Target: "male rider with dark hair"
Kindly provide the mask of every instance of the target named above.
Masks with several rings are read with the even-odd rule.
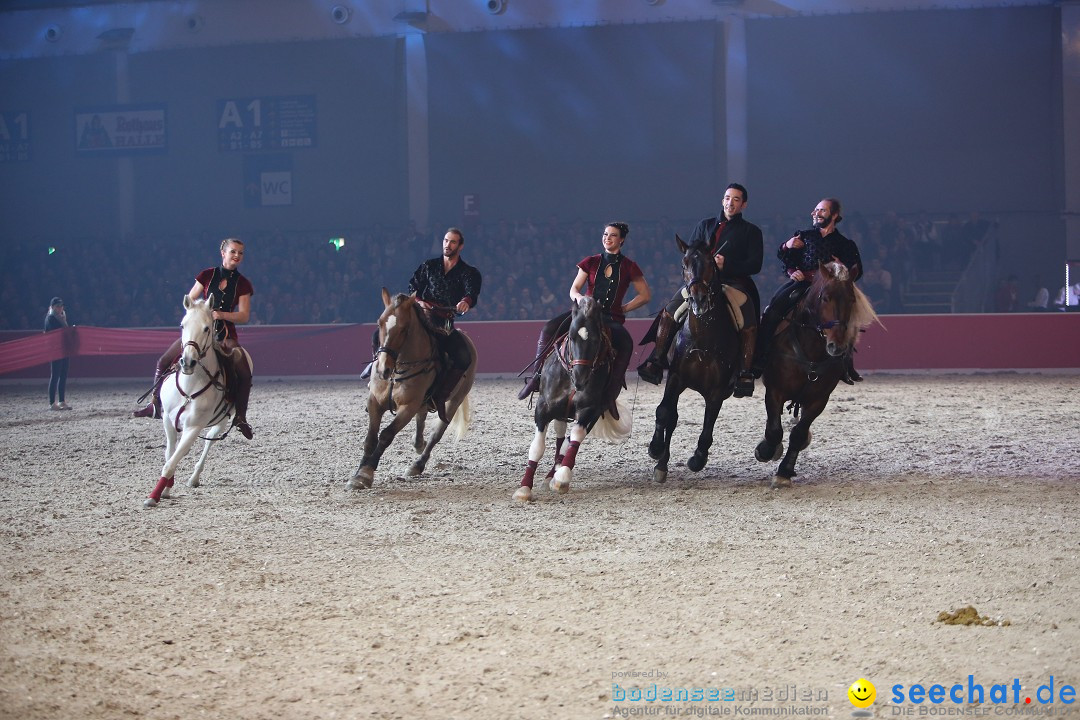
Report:
[[[706,218],[699,222],[692,235],[688,245],[702,244],[708,247],[718,268],[720,281],[740,292],[744,299],[734,308],[741,317],[742,326],[738,329],[742,348],[740,370],[733,393],[735,397],[752,396],[754,389],[754,376],[751,372],[751,365],[754,354],[760,307],[759,293],[751,276],[760,272],[763,258],[763,242],[760,228],[744,219],[742,213],[748,201],[748,193],[745,187],[733,182],[726,189],[722,202],[722,213],[715,217]],[[639,376],[648,383],[661,384],[671,342],[677,334],[685,315],[685,288],[681,288],[662,311],[641,344],[655,337],[655,346],[649,357],[638,368]]]

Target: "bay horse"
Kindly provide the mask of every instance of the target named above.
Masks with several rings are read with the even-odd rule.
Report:
[[[382,455],[398,433],[415,417],[416,425],[413,445],[419,456],[406,473],[409,477],[419,476],[424,470],[433,449],[450,426],[457,440],[464,437],[471,417],[470,393],[476,373],[477,353],[471,339],[463,333],[471,358],[467,371],[446,401],[446,413],[450,420],[449,425],[439,419],[429,440],[424,442],[425,423],[428,413],[426,396],[435,379],[440,363],[438,345],[421,318],[421,309],[415,296],[402,294],[392,295],[383,287],[382,294],[384,309],[378,320],[379,344],[369,383],[367,410],[369,422],[360,465],[348,484],[351,489],[371,488]],[[394,419],[380,432],[381,423],[385,412],[393,413]]]
[[[183,303],[185,314],[181,324],[182,349],[176,368],[162,379],[160,393],[163,426],[166,439],[165,456],[166,460],[155,488],[144,502],[146,508],[155,507],[161,498],[169,498],[177,466],[189,452],[203,430],[204,448],[187,483],[188,487],[199,487],[201,473],[213,443],[227,436],[233,406],[226,393],[225,375],[218,356],[218,347],[214,337],[214,322],[210,300],[192,300],[185,295]],[[253,368],[251,358],[246,349],[238,348],[233,352],[241,352],[249,366]]]
[[[561,494],[569,492],[580,444],[595,427],[597,437],[618,442],[629,435],[632,421],[630,409],[620,403],[617,407],[621,420],[615,421],[607,411],[606,389],[614,358],[610,333],[606,327],[602,308],[593,297],[586,296],[574,305],[570,315],[568,332],[543,363],[540,388],[534,412],[536,431],[529,449],[527,466],[519,487],[514,494],[514,501],[527,502],[531,500],[535,472],[545,452],[547,428],[553,423],[556,435],[555,460],[543,483],[545,488],[553,478],[552,487]],[[569,421],[574,422],[566,454],[561,453]]]
[[[741,321],[732,307],[740,307],[742,300],[730,304],[725,292],[739,292],[721,285],[717,267],[707,246],[703,244],[688,245],[676,234],[676,244],[682,255],[682,271],[689,307],[688,319],[678,332],[662,399],[656,410],[655,430],[648,448],[649,456],[657,461],[654,471],[654,480],[661,483],[666,482],[670,452],[670,441],[678,422],[678,404],[680,395],[688,388],[697,391],[705,400],[704,420],[695,451],[687,461],[687,466],[693,473],[704,469],[713,440],[714,425],[723,403],[732,393],[739,366]]]
[[[763,440],[755,448],[755,458],[763,463],[783,458],[771,482],[771,488],[791,487],[798,455],[809,445],[812,438],[810,426],[826,407],[831,394],[845,372],[845,355],[853,352],[861,330],[878,319],[868,299],[855,285],[847,268],[836,261],[820,265],[807,291],[777,332],[762,377],[766,389],[765,400],[767,421]],[[781,418],[785,401],[790,403],[789,408],[797,419],[789,434],[787,454],[783,454],[783,431]]]

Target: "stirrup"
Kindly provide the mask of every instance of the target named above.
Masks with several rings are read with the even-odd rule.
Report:
[[[138,410],[132,412],[132,417],[159,419],[161,418],[161,412],[156,402],[151,402],[144,407]]]
[[[733,396],[737,398],[753,396],[755,387],[754,380],[754,376],[752,372],[747,371],[740,373],[734,386]]]
[[[253,431],[250,425],[246,421],[239,418],[234,418],[232,425],[247,439],[249,440],[253,439]]]
[[[645,381],[655,385],[660,385],[663,381],[663,369],[660,365],[659,361],[650,358],[637,367],[637,371],[640,378]]]
[[[519,392],[517,396],[518,400],[524,400],[539,389],[539,381],[540,379],[538,374],[534,374],[525,381],[525,385]]]

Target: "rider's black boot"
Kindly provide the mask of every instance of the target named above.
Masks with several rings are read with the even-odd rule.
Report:
[[[844,357],[845,373],[841,380],[847,384],[852,385],[857,382],[861,382],[864,378],[855,370],[853,363],[853,353],[849,353]]]
[[[550,351],[549,346],[561,323],[555,323],[554,319],[545,323],[539,335],[534,363],[535,371],[525,382],[524,386],[519,392],[517,396],[519,400],[524,400],[531,394],[539,390],[540,381],[543,364]]]
[[[654,348],[648,357],[637,369],[640,379],[655,385],[662,384],[664,370],[666,366],[666,358],[673,338],[677,329],[678,325],[673,316],[666,309],[661,311],[660,319],[658,324]]]
[[[733,390],[733,396],[739,398],[752,396],[754,392],[754,381],[756,376],[753,374],[752,367],[756,349],[757,325],[745,326],[740,332],[741,351],[742,351],[740,367],[740,371]]]
[[[233,371],[228,379],[234,383],[234,414],[233,425],[248,440],[253,439],[253,430],[246,420],[246,412],[251,388],[252,376],[246,360],[242,353],[238,353],[240,357],[232,363]]]

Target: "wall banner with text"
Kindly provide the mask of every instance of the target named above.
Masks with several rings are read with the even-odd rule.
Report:
[[[111,106],[98,108],[80,109],[75,110],[75,145],[78,154],[95,155],[116,155],[161,153],[167,150],[167,128],[166,105]]]

